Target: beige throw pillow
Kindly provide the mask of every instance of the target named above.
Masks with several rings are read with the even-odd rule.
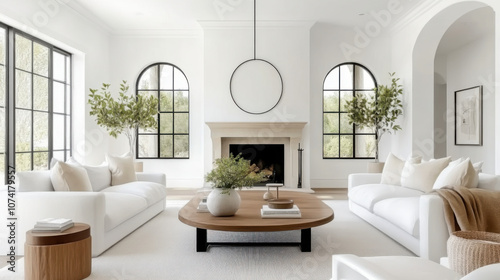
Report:
[[[433,186],[437,178],[442,170],[446,168],[451,160],[450,156],[449,157],[442,158],[416,164],[406,162],[403,169],[402,178],[402,186],[405,187],[420,190],[424,192],[428,192],[432,191]]]
[[[83,167],[78,166],[69,164],[60,161],[55,164],[51,170],[50,175],[51,180],[53,187],[55,191],[92,191],[92,187],[86,171]]]
[[[105,155],[107,160],[109,169],[111,173],[111,186],[119,185],[131,182],[137,181],[136,173],[135,172],[133,158],[130,156],[117,157],[109,155]]]
[[[390,152],[385,162],[382,172],[381,180],[381,184],[396,185],[400,186],[401,184],[401,176],[403,168],[405,164],[405,161],[397,157],[391,153]]]
[[[452,165],[453,162],[440,173],[433,186],[433,189],[440,189],[446,186],[460,186],[470,188],[477,188],[479,180],[478,173],[469,159],[465,159],[458,163]]]

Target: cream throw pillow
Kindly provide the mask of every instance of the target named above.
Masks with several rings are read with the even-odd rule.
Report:
[[[53,187],[55,191],[92,191],[92,187],[86,171],[83,167],[65,163],[60,161],[55,164],[51,170],[50,175],[51,180]]]
[[[451,160],[450,156],[438,159],[420,163],[418,164],[414,164],[407,161],[403,169],[402,178],[402,186],[405,187],[420,190],[424,192],[428,192],[432,191],[433,186],[437,178],[443,169],[447,167]]]
[[[136,173],[135,172],[133,158],[130,156],[117,157],[109,155],[105,155],[107,160],[109,169],[111,173],[111,186],[119,185],[131,182],[137,181]]]
[[[443,170],[440,174],[436,180],[434,184],[433,189],[440,189],[446,186],[460,186],[470,188],[475,188],[478,186],[479,178],[478,173],[469,159],[465,159],[458,163],[452,165],[455,161],[450,163],[450,165]]]
[[[385,162],[382,172],[381,180],[381,184],[396,185],[400,186],[401,184],[401,176],[405,163],[405,161],[397,157],[391,153],[390,152]]]

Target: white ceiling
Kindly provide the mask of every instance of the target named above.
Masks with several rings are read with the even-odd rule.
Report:
[[[96,21],[112,33],[125,33],[128,31],[141,30],[200,29],[198,21],[237,20],[253,20],[253,7],[254,1],[250,0],[73,0],[67,5]],[[322,22],[345,26],[360,26],[373,19],[370,13],[387,10],[388,0],[261,0],[256,2],[257,10],[257,20],[292,21],[307,21]],[[409,11],[423,0],[400,1],[402,12],[395,15],[393,19]]]
[[[437,52],[438,55],[442,54],[446,54],[460,47],[470,43],[477,39],[487,35],[494,35],[495,29],[495,14],[491,7],[485,7],[473,11],[466,14],[453,23],[444,34],[439,45]]]

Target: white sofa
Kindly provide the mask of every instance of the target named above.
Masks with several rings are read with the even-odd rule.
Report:
[[[166,179],[164,174],[156,173],[136,173],[137,181],[118,185],[110,186],[111,175],[104,178],[94,178],[92,168],[99,170],[108,166],[87,168],[90,181],[92,185],[93,191],[54,191],[51,184],[50,171],[39,171],[25,172],[19,176],[30,178],[24,180],[31,185],[22,186],[23,182],[15,185],[16,189],[14,210],[17,218],[15,233],[11,233],[9,229],[4,226],[0,227],[0,243],[2,252],[11,252],[7,247],[15,244],[8,244],[7,239],[12,236],[15,241],[16,255],[24,255],[25,232],[33,228],[37,220],[52,217],[70,218],[75,222],[87,223],[91,226],[92,248],[92,256],[97,256],[155,216],[165,209],[166,193]],[[4,224],[7,220],[7,186],[4,187],[0,193],[0,217]],[[100,185],[96,183],[96,179],[100,179]]]
[[[499,279],[500,271],[500,263],[493,264],[481,267],[464,276],[458,274],[444,266],[422,258],[405,256],[360,257],[353,255],[346,254],[344,255],[333,255],[332,261],[333,265],[332,276],[332,280],[341,280],[345,279],[354,280],[399,280],[403,279],[408,280],[495,280]]]
[[[400,186],[381,183],[382,173],[359,173],[348,175],[348,196],[350,210],[357,215],[417,255],[436,262],[447,255],[446,245],[449,234],[444,215],[443,201],[435,192],[428,193],[415,189]],[[482,173],[478,173],[479,180],[478,187],[486,189],[500,190],[500,176]]]

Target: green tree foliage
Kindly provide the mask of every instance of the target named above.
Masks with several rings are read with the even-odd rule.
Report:
[[[257,183],[265,180],[263,172],[256,173],[252,171],[249,160],[242,158],[240,154],[235,157],[232,153],[230,156],[225,158],[219,158],[215,160],[214,167],[206,176],[206,181],[213,184],[213,188],[220,188],[225,189],[222,193],[229,193],[230,189],[242,188],[243,186],[250,187]]]
[[[346,109],[349,119],[350,124],[354,123],[360,128],[374,128],[376,135],[376,142],[373,148],[375,149],[375,160],[378,161],[378,155],[379,143],[382,137],[386,132],[389,133],[395,132],[402,129],[400,126],[396,124],[396,121],[403,112],[403,106],[400,98],[403,93],[402,85],[398,84],[399,78],[394,77],[395,73],[389,73],[392,79],[392,83],[388,86],[384,85],[380,85],[375,89],[375,95],[369,96],[357,93],[352,100],[346,102]]]
[[[156,117],[158,113],[158,101],[156,97],[139,95],[135,97],[126,95],[129,88],[125,80],[120,85],[119,97],[115,99],[112,97],[109,89],[110,85],[103,83],[100,92],[96,89],[90,89],[89,99],[88,102],[91,106],[90,115],[96,117],[97,124],[107,129],[108,133],[115,138],[120,134],[124,134],[128,137],[131,154],[135,156],[135,151],[136,131],[139,127],[144,130],[153,129],[157,127]]]

